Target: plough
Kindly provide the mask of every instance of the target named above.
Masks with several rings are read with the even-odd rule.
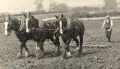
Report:
[[[109,45],[103,45],[95,44],[93,45],[83,45],[84,48],[111,48],[113,46]],[[72,46],[71,44],[71,47],[75,47],[77,46]]]

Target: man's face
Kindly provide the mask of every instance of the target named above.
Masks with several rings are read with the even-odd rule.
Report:
[[[110,20],[110,17],[107,17],[108,20]]]
[[[110,18],[109,14],[107,17],[106,15],[106,19],[110,19]]]

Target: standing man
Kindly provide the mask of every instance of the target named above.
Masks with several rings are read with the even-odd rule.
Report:
[[[107,38],[110,43],[111,41],[111,36],[112,32],[113,22],[108,14],[105,18],[104,22],[102,27],[105,29],[106,38]]]

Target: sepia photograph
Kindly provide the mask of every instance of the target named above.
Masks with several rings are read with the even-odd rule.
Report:
[[[120,69],[120,29],[120,0],[0,0],[0,69]]]

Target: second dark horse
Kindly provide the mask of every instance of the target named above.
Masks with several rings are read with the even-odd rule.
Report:
[[[65,57],[67,57],[71,56],[70,49],[69,48],[70,46],[69,45],[72,39],[73,40],[76,42],[77,48],[75,49],[79,50],[78,54],[79,56],[82,52],[83,46],[83,40],[85,28],[83,22],[78,20],[79,19],[73,18],[72,20],[69,16],[69,18],[65,17],[63,14],[59,17],[58,22],[59,20],[59,26],[62,39],[65,44]],[[78,36],[79,38],[80,39],[77,38]]]

